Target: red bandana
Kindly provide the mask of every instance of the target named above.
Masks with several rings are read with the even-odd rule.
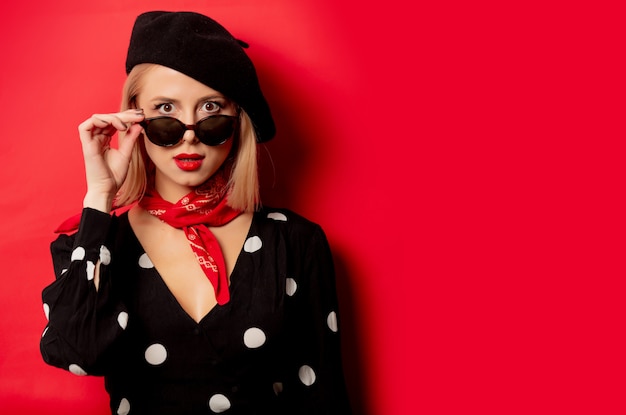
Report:
[[[223,226],[238,216],[241,212],[230,207],[227,203],[227,181],[223,174],[217,172],[210,180],[187,195],[174,204],[163,199],[153,187],[149,187],[139,203],[147,212],[160,219],[175,228],[183,230],[202,269],[214,287],[217,303],[222,305],[228,302],[230,298],[228,287],[228,280],[224,258],[217,240],[207,226]]]

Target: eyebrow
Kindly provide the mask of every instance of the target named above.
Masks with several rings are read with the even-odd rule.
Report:
[[[197,100],[197,103],[199,103],[211,100],[220,99],[228,101],[226,97],[222,95],[212,94],[213,95],[204,96]],[[151,102],[156,101],[162,101],[176,103],[176,104],[180,103],[180,100],[172,98],[165,96],[158,96],[150,99]]]
[[[211,95],[201,98],[198,102],[206,101],[215,99],[219,99],[228,100],[225,96],[217,94],[212,94],[214,95]]]

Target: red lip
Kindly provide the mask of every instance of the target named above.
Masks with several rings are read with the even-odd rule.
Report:
[[[180,160],[183,159],[187,159],[200,160],[204,158],[205,157],[198,154],[193,154],[181,153],[177,155],[173,158]]]
[[[193,171],[197,170],[201,167],[204,156],[196,154],[190,154],[182,153],[175,156],[174,160],[178,168],[184,171]]]

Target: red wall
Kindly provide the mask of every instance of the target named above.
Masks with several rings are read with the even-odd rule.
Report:
[[[278,136],[263,151],[262,168],[265,204],[287,206],[322,224],[335,251],[343,325],[346,372],[352,399],[359,415],[624,413],[624,219],[624,57],[623,14],[608,4],[565,3],[449,2],[290,0],[175,1],[176,7],[210,14],[247,43],[278,125]],[[53,279],[48,250],[55,225],[80,209],[85,185],[76,126],[93,112],[115,112],[119,104],[125,50],[134,16],[148,9],[174,10],[174,2],[161,0],[57,1],[4,2],[0,9],[1,198],[0,207],[0,413],[107,414],[107,400],[100,378],[81,378],[44,365],[37,347],[45,322],[39,292]]]

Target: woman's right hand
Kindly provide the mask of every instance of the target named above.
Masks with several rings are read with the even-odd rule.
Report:
[[[87,183],[87,193],[84,200],[84,207],[89,207],[106,212],[110,212],[115,195],[124,181],[127,175],[133,147],[142,129],[137,123],[144,119],[143,110],[130,109],[122,112],[110,114],[95,114],[80,124],[78,128],[84,157]],[[119,139],[119,149],[111,148],[110,143],[113,136],[117,131],[126,131],[125,135]]]

